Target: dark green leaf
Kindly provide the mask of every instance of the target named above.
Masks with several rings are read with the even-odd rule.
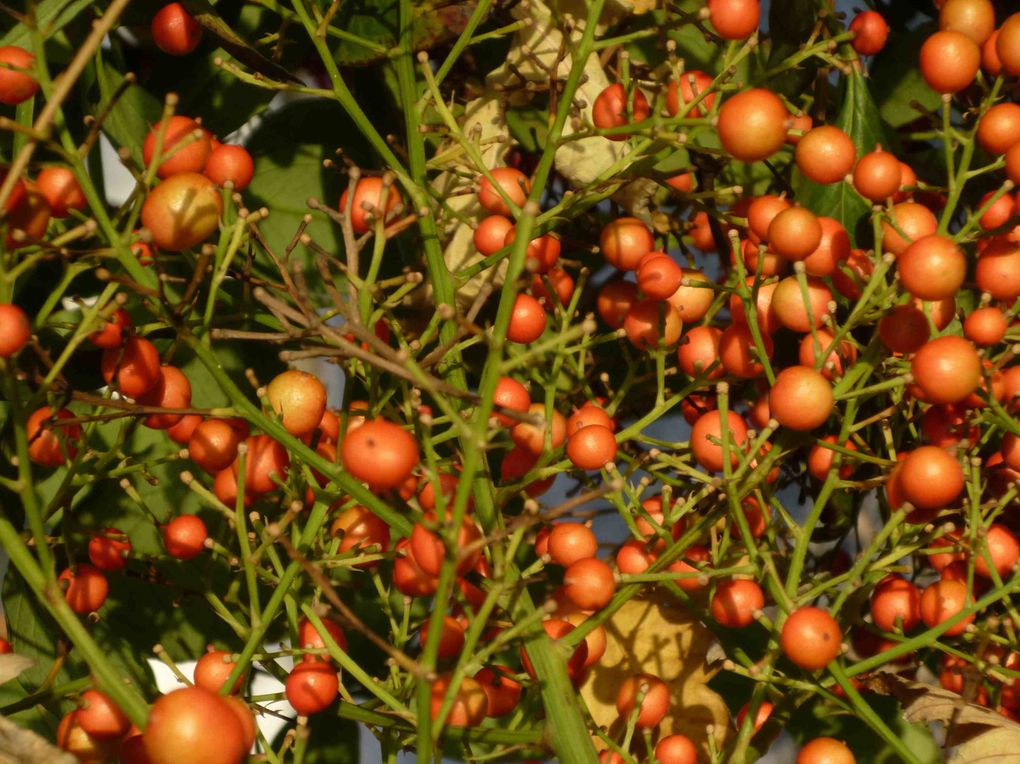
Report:
[[[155,67],[141,83],[148,91],[161,98],[172,91],[180,96],[178,113],[202,118],[203,125],[222,139],[249,121],[251,117],[261,112],[280,91],[260,87],[240,81],[232,73],[214,64],[217,58],[229,61],[231,52],[222,47],[207,50],[212,45],[203,47],[186,57],[160,56],[156,62],[169,64]],[[250,40],[254,40],[276,28],[275,15],[257,5],[248,5],[229,18],[230,26],[239,34]],[[299,43],[286,45],[280,65],[296,68],[307,49],[306,36],[302,36]],[[182,82],[189,83],[182,88]]]
[[[343,719],[328,719],[325,714],[319,714],[309,719],[309,727],[314,744],[310,746],[304,760],[310,764],[354,764],[359,761],[359,744],[358,729],[355,722]]]
[[[916,102],[926,110],[937,110],[941,102],[941,96],[926,84],[916,64],[921,46],[934,29],[932,25],[891,37],[888,45],[876,58],[871,67],[871,83],[882,119],[892,126],[898,128],[921,117],[923,113],[912,107],[912,102]]]
[[[307,200],[313,197],[335,206],[345,185],[343,178],[334,170],[323,168],[323,160],[334,155],[335,148],[340,147],[357,162],[362,163],[370,156],[357,130],[337,103],[318,100],[303,100],[291,104],[267,116],[254,132],[247,144],[255,160],[255,177],[246,193],[252,208],[266,205],[273,212],[260,227],[269,244],[279,252],[289,243],[303,216],[308,213]],[[338,226],[321,214],[316,214],[307,232],[319,244],[331,252],[342,252],[342,239]],[[294,136],[302,136],[299,143]]]
[[[158,100],[144,89],[135,85],[127,88],[108,115],[103,125],[104,131],[117,147],[128,148],[137,162],[141,165],[141,146],[152,125],[159,121],[162,113],[162,106]],[[97,56],[95,60],[97,78],[102,106],[108,104],[123,81],[125,76]]]
[[[43,0],[34,7],[37,23],[47,36],[54,34],[68,24],[82,11],[95,5],[95,0]],[[0,39],[0,45],[16,45],[27,48],[31,47],[30,28],[23,24],[17,24]]]
[[[619,29],[610,30],[609,34],[649,30],[665,29],[669,38],[675,41],[677,46],[677,55],[683,59],[687,70],[700,69],[714,74],[717,57],[717,49],[694,24],[687,24],[678,27],[671,25],[667,27],[665,11],[653,10],[638,16],[629,16]],[[626,49],[635,61],[654,67],[666,60],[666,49],[655,35],[626,44]],[[691,14],[696,14],[703,3],[698,0],[683,0],[670,7]]]
[[[65,643],[56,624],[39,602],[15,569],[10,569],[6,575],[3,590],[3,600],[10,629],[11,640],[19,654],[32,658],[37,662],[19,677],[20,683],[30,691],[34,691],[49,677]],[[154,689],[154,682],[146,661],[148,650],[140,652],[126,643],[129,632],[119,633],[123,626],[117,613],[118,603],[130,610],[134,608],[136,617],[140,617],[138,603],[129,599],[121,600],[123,590],[118,580],[111,580],[111,592],[107,602],[100,611],[101,619],[90,628],[93,638],[103,647],[108,659],[123,676],[148,692]],[[89,675],[88,667],[71,648],[57,672],[55,682],[62,683]]]
[[[509,109],[506,113],[507,125],[512,136],[526,152],[540,152],[545,145],[548,133],[548,110],[536,107],[531,106]]]
[[[340,10],[333,19],[332,26],[368,41],[387,48],[397,45],[399,33],[399,13],[397,0],[355,0],[341,4]],[[381,59],[380,54],[374,50],[349,39],[336,41],[333,50],[334,56],[339,63],[346,65],[367,64]]]
[[[867,237],[867,220],[872,206],[847,183],[819,184],[809,180],[795,170],[793,184],[799,202],[817,214],[835,218],[845,226],[856,246],[856,240]],[[845,79],[841,110],[833,124],[845,131],[853,140],[859,156],[875,149],[877,145],[889,146],[890,142],[866,82],[856,70]]]
[[[354,764],[360,760],[358,725],[353,721],[338,717],[328,709],[308,718],[309,739],[303,761],[307,764]],[[277,749],[284,736],[295,725],[291,724],[283,729],[273,747]]]
[[[876,9],[880,12],[889,24],[891,28],[897,32],[906,30],[909,25],[916,23],[918,19],[938,17],[938,5],[927,0],[885,0],[885,2],[879,2]],[[1012,0],[1006,0],[1007,4]]]
[[[689,153],[686,149],[669,150],[654,166],[655,172],[668,175],[690,170],[692,166]]]
[[[101,612],[103,619],[95,630],[95,638],[109,655],[120,655],[125,662],[133,656],[142,661],[153,655],[152,648],[160,643],[172,658],[183,661],[197,659],[205,650],[206,645],[215,644],[240,650],[239,641],[214,613],[201,594],[206,586],[220,592],[226,590],[226,580],[223,576],[206,573],[211,563],[202,557],[186,563],[168,562],[160,568],[167,581],[152,582],[125,575],[110,575],[111,595]]]
[[[331,27],[362,39],[374,45],[370,47],[348,38],[335,40],[333,50],[336,60],[343,65],[362,65],[384,60],[384,50],[396,46],[399,41],[399,5],[397,0],[349,0],[341,4],[339,11],[332,20]],[[451,42],[463,31],[475,8],[475,2],[450,2],[446,0],[426,0],[414,4],[415,14],[412,34],[414,50],[427,50]]]
[[[184,0],[183,4],[201,26],[219,41],[222,48],[239,61],[251,69],[275,80],[300,84],[300,80],[288,70],[267,58],[260,52],[251,46],[219,16],[207,0]]]
[[[816,22],[817,0],[773,0],[769,14],[769,35],[771,43],[767,64],[769,69],[780,66],[785,59],[798,51],[809,38]],[[768,80],[770,89],[792,98],[800,94],[811,82],[817,69],[813,58],[793,69],[788,69]]]
[[[826,736],[842,740],[850,747],[858,761],[873,764],[895,764],[903,760],[877,734],[861,720],[849,714],[836,712],[832,707],[822,703],[809,703],[798,709],[784,727],[800,744],[815,737]],[[938,748],[931,737],[931,732],[923,725],[907,723],[902,716],[899,704],[891,698],[868,694],[867,699],[881,718],[908,746],[919,761],[933,763],[941,761]]]

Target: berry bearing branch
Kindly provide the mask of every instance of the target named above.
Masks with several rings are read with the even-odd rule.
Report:
[[[31,1],[0,9],[0,542],[9,559],[0,625],[0,726],[16,760],[178,764],[305,763],[358,759],[360,727],[375,736],[383,758],[639,763],[754,762],[768,752],[802,763],[979,761],[1020,741],[1020,519],[1020,329],[1020,13],[993,0],[883,3],[863,12],[820,0],[596,0],[582,5],[551,1],[263,0],[68,3]]]

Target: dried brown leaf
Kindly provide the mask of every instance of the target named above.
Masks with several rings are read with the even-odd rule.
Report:
[[[910,722],[939,722],[947,726],[947,745],[953,748],[948,764],[1004,763],[1020,761],[1020,726],[992,709],[968,702],[959,695],[940,687],[909,680],[891,673],[879,673],[869,678],[865,683],[868,688],[876,692],[893,696],[903,705],[903,717]]]
[[[992,729],[962,744],[955,749],[948,760],[948,764],[1012,764],[1020,760],[1020,729]]]
[[[76,758],[62,751],[35,733],[19,726],[5,717],[0,716],[0,764],[77,764]]]
[[[500,165],[510,142],[505,113],[506,105],[523,106],[531,101],[535,92],[522,87],[527,82],[544,89],[549,87],[550,79],[565,80],[572,65],[569,52],[560,57],[564,38],[557,20],[567,11],[582,21],[586,13],[582,4],[574,8],[568,0],[559,0],[557,15],[542,0],[528,0],[512,7],[511,16],[530,22],[514,36],[506,62],[487,75],[484,94],[466,105],[462,131],[479,143],[483,162],[490,168]],[[473,245],[473,225],[466,221],[482,218],[482,211],[474,194],[467,192],[478,169],[461,155],[433,183],[434,189],[460,220],[449,232],[443,258],[453,273],[482,260]],[[626,153],[626,144],[616,143],[601,136],[591,136],[565,143],[556,150],[555,165],[557,172],[575,186],[590,184],[614,165]],[[585,63],[583,80],[574,98],[584,104],[580,111],[586,123],[591,123],[591,110],[597,96],[611,82],[594,52]],[[637,181],[624,187],[614,199],[633,214],[649,219],[648,202],[657,188],[656,184]],[[463,310],[473,302],[483,284],[502,285],[506,267],[506,262],[477,275],[458,289],[458,303]],[[616,2],[602,21],[608,24],[636,10],[628,1]],[[564,138],[574,134],[580,128],[569,119],[563,130]],[[583,33],[583,22],[574,26],[575,44]],[[429,300],[429,296],[423,293],[418,298]]]
[[[617,690],[625,678],[636,673],[648,673],[661,678],[670,688],[671,711],[660,725],[660,735],[685,734],[705,750],[709,725],[713,725],[718,743],[725,737],[729,715],[724,700],[706,685],[716,671],[709,666],[706,657],[714,640],[713,633],[676,602],[634,598],[627,602],[606,622],[607,648],[602,660],[594,666],[580,691],[597,725],[611,728],[619,717],[615,704]]]
[[[15,653],[0,654],[0,685],[1,685],[15,678],[24,671],[34,665],[35,661],[29,657]]]

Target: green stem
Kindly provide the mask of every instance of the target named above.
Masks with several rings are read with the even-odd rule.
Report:
[[[827,667],[834,678],[844,692],[856,711],[858,716],[874,730],[906,762],[910,764],[921,764],[920,760],[907,746],[894,731],[890,729],[869,704],[863,699],[854,686],[838,661],[834,661]]]
[[[148,706],[136,687],[126,682],[121,672],[110,663],[105,652],[92,638],[80,620],[67,603],[55,580],[49,580],[14,527],[5,514],[0,514],[0,544],[7,553],[11,562],[42,604],[55,620],[87,664],[100,689],[107,693],[135,725],[144,730],[148,713]]]

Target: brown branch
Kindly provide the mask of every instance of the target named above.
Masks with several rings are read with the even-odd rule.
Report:
[[[370,629],[340,598],[328,578],[311,562],[292,545],[276,524],[270,524],[265,531],[283,547],[292,560],[299,563],[340,616],[344,626],[348,626],[361,633],[389,656],[395,662],[415,676],[421,678],[430,678],[415,661]]]
[[[93,26],[93,28],[64,72],[58,77],[51,97],[47,102],[33,125],[35,132],[41,135],[48,135],[50,127],[61,105],[84,70],[91,58],[128,4],[131,0],[113,0],[105,13]],[[38,144],[37,140],[29,140],[14,159],[5,178],[0,186],[0,211],[4,208],[16,184],[27,169],[32,156]]]

